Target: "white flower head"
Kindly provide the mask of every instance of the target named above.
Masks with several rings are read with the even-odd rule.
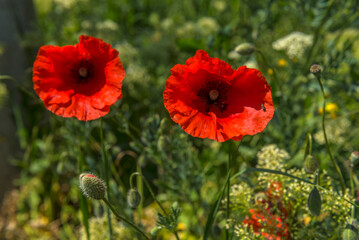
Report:
[[[313,41],[313,36],[300,32],[293,32],[281,38],[272,43],[272,45],[273,49],[278,50],[284,50],[288,56],[292,59],[296,58],[300,58],[303,56],[304,52],[308,47],[312,45]]]

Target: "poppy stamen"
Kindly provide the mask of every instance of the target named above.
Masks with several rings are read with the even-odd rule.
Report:
[[[216,101],[218,99],[219,95],[219,94],[218,90],[212,89],[214,90],[210,90],[209,95],[209,96],[212,101]]]
[[[80,77],[84,78],[88,76],[88,72],[87,68],[83,67],[82,67],[80,68],[79,69],[79,73]]]

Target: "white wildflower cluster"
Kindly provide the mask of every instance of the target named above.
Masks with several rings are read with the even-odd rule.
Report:
[[[99,31],[118,31],[119,27],[117,23],[111,20],[107,20],[100,22],[96,23],[96,29]]]
[[[253,227],[247,228],[249,227],[242,225],[244,224],[241,224],[234,227],[234,232],[238,239],[245,240],[262,240],[267,239],[262,236],[263,235],[254,234]]]
[[[161,22],[161,28],[165,31],[167,32],[172,30],[174,26],[174,22],[172,18],[166,18],[162,21]]]
[[[109,233],[103,230],[107,228],[108,224],[107,223],[107,218],[105,214],[103,216],[99,218],[95,217],[93,217],[89,219],[89,223],[90,235],[92,239],[107,239]],[[125,226],[120,222],[119,222],[115,224],[113,224],[113,235],[114,239],[128,240],[132,240],[137,239],[134,235],[132,230]],[[80,232],[80,240],[87,240],[86,231],[83,227]],[[110,217],[112,218],[112,222],[116,221],[115,217]]]
[[[208,17],[203,17],[199,19],[197,23],[198,28],[202,36],[207,36],[211,34],[215,34],[219,29],[219,26],[217,22],[214,18]]]
[[[291,59],[300,58],[303,56],[304,52],[308,47],[312,45],[313,41],[313,37],[312,35],[308,35],[301,32],[293,32],[281,38],[272,43],[272,45],[273,49],[278,50],[284,50],[286,53]]]
[[[227,5],[226,1],[222,0],[217,0],[213,2],[213,6],[216,10],[218,12],[222,12],[226,9]]]
[[[289,159],[290,157],[288,153],[285,150],[279,149],[276,145],[272,144],[264,147],[257,153],[258,163],[258,167],[274,169],[281,169],[285,166],[284,165],[285,160]]]
[[[196,24],[192,22],[186,22],[186,23],[178,28],[176,33],[177,37],[184,38],[191,38],[197,34],[197,31]]]
[[[345,143],[345,134],[347,133],[351,123],[348,119],[344,118],[337,118],[326,122],[326,130],[327,138],[330,143],[341,144]],[[314,137],[315,141],[320,144],[323,145],[325,144],[325,140],[323,130],[319,130],[319,131],[315,133],[313,137]]]
[[[230,195],[230,199],[231,199],[230,203],[232,206],[233,207],[237,207],[239,206],[245,208],[243,209],[247,209],[247,207],[252,199],[252,191],[250,187],[245,183],[240,183],[242,184],[236,184],[231,186]],[[225,199],[222,201],[223,205],[226,201],[226,199]]]
[[[135,86],[132,86],[132,83],[147,83],[150,81],[150,77],[148,73],[146,68],[139,66],[141,65],[135,64],[130,64],[126,69],[126,73],[128,77],[126,77],[129,84],[130,85],[127,87],[131,88]]]
[[[117,44],[113,47],[119,52],[119,56],[123,64],[126,65],[133,63],[139,55],[139,53],[137,49],[129,43],[125,42],[126,43]],[[127,79],[127,76],[126,77]]]
[[[196,36],[201,37],[206,37],[210,35],[211,34],[215,34],[219,29],[219,25],[216,20],[216,19],[209,17],[201,17],[196,23],[192,22],[188,22],[186,23],[182,26],[178,28],[176,33],[177,37],[182,38],[192,38]]]
[[[343,200],[334,189],[330,178],[325,170],[323,170],[319,181],[321,186],[327,190],[318,189],[320,193],[322,201],[322,206],[321,215],[312,224],[312,216],[307,207],[308,196],[314,186],[297,179],[282,175],[259,172],[258,181],[253,189],[245,183],[240,183],[232,186],[230,195],[231,203],[231,219],[227,219],[227,229],[233,229],[237,239],[266,239],[265,236],[253,231],[253,226],[243,223],[244,216],[248,216],[248,209],[256,209],[267,208],[271,203],[266,202],[268,198],[268,190],[273,196],[277,195],[277,200],[284,209],[287,209],[287,215],[288,222],[282,222],[287,225],[292,236],[300,232],[301,236],[309,237],[311,229],[315,226],[322,224],[326,225],[329,223],[325,219],[329,217],[331,222],[336,224],[340,223],[342,227],[349,221],[351,205]],[[293,169],[285,170],[286,165],[285,162],[290,156],[285,150],[280,149],[275,145],[267,145],[260,150],[257,155],[259,167],[278,170],[299,178],[304,179],[310,182],[314,182],[314,175],[308,173],[303,169]],[[264,226],[258,230],[264,233],[267,231]],[[344,197],[348,199],[352,199],[347,193]],[[293,223],[294,218],[298,220]],[[327,227],[323,225],[323,230]]]

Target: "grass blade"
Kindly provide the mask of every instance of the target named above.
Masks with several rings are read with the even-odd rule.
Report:
[[[227,185],[229,181],[230,177],[231,168],[230,168],[227,174],[226,180],[220,191],[217,196],[216,200],[212,207],[211,211],[207,219],[203,240],[205,240],[209,237],[210,231],[216,215],[218,211],[221,201],[225,191]]]

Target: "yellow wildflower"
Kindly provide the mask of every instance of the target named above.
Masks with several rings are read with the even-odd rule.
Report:
[[[286,67],[288,64],[286,60],[285,59],[281,59],[278,61],[278,65],[281,67]]]
[[[337,109],[339,109],[337,104],[333,103],[328,103],[325,108],[326,111],[329,112],[335,112],[339,110]]]
[[[307,225],[310,223],[311,219],[311,217],[307,215],[304,217],[304,224]]]
[[[274,73],[273,69],[271,68],[268,69],[268,74],[271,75],[275,74]]]
[[[336,117],[336,113],[338,112],[339,108],[337,104],[335,103],[328,103],[325,107],[325,111],[328,113],[330,113],[331,117],[334,118]],[[318,113],[321,114],[323,114],[323,109],[322,107],[318,109]]]
[[[182,231],[186,229],[186,224],[182,222],[179,222],[177,226],[177,230],[180,231]]]

